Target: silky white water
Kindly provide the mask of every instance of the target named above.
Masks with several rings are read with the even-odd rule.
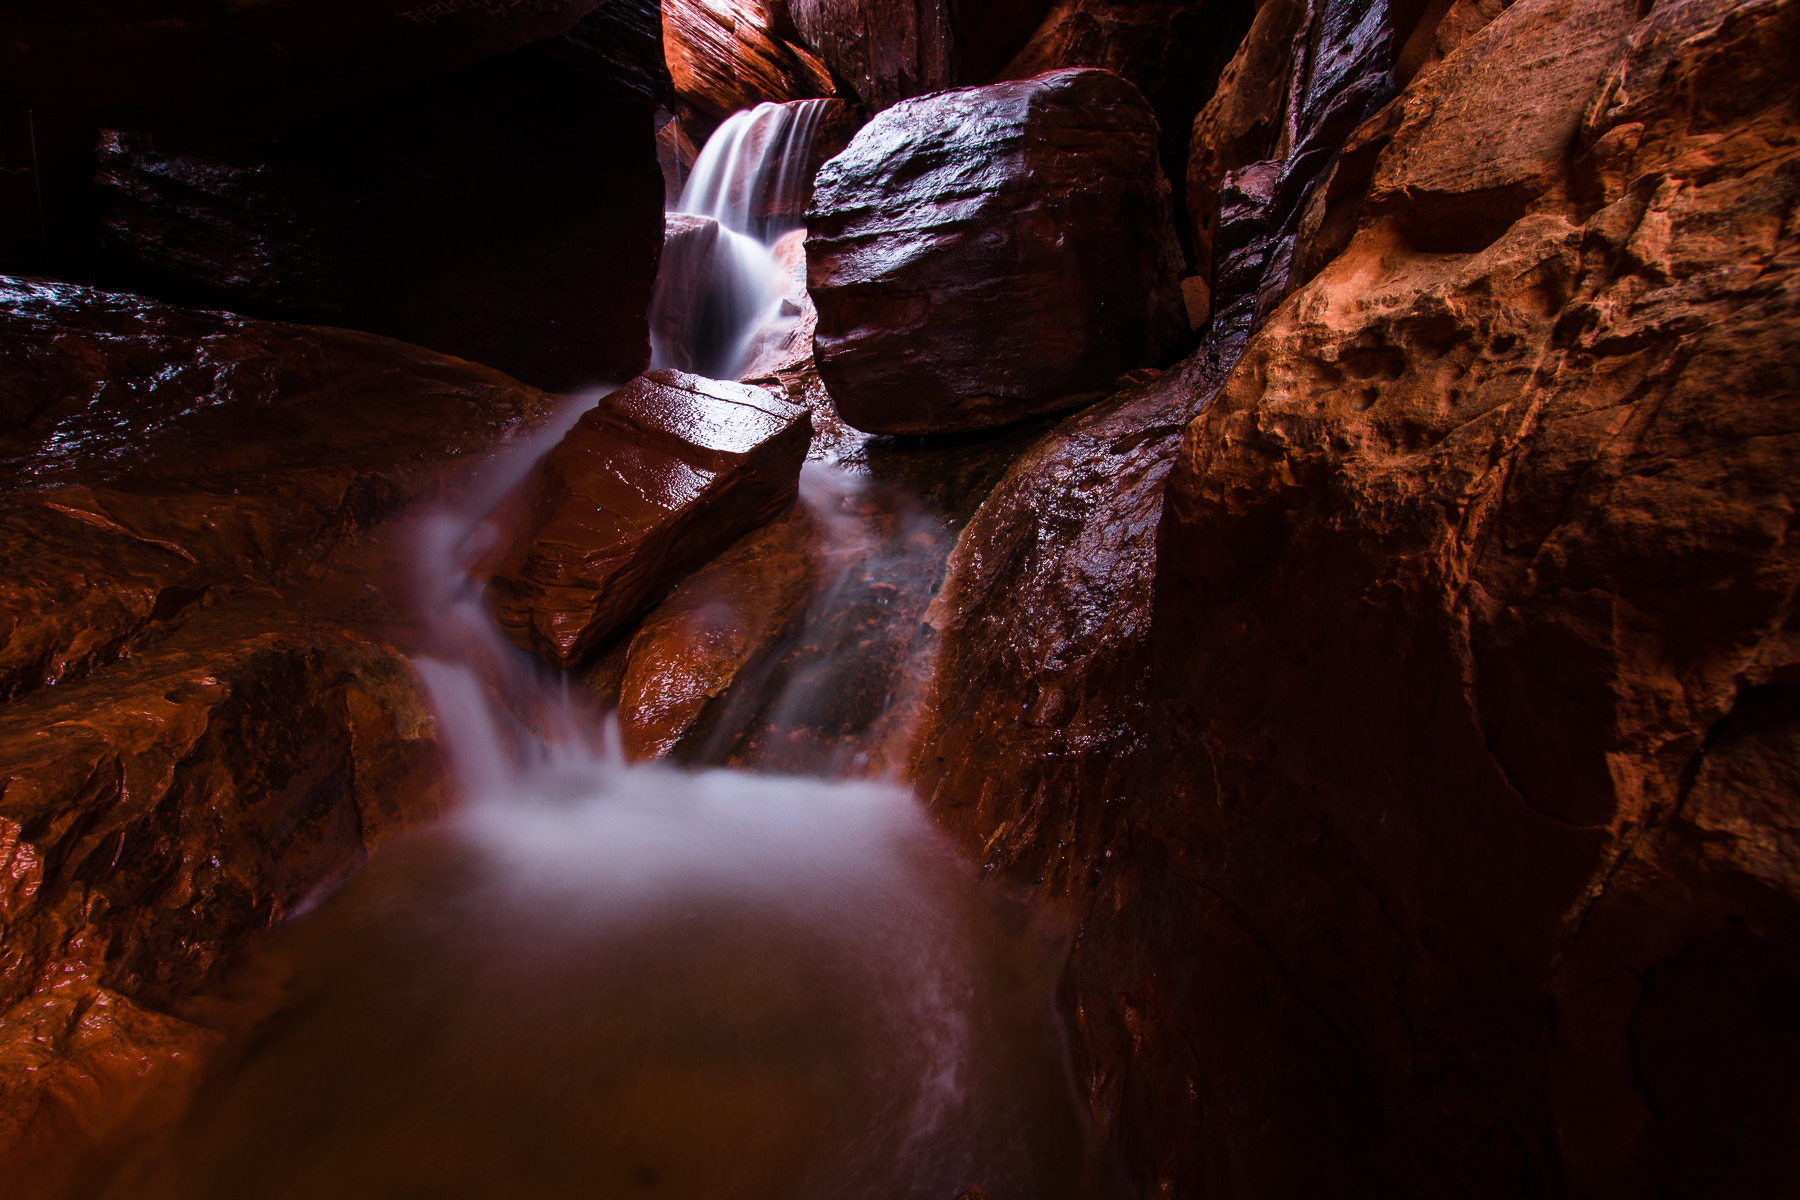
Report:
[[[803,225],[801,210],[810,181],[803,174],[827,101],[813,100],[781,104],[765,103],[729,116],[702,149],[673,212],[711,220],[718,226],[672,238],[666,245],[650,310],[652,366],[682,369],[716,378],[737,379],[749,362],[758,333],[777,318],[790,280],[773,252],[778,239]]]

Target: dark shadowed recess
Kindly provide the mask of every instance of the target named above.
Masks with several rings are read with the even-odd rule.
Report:
[[[541,385],[563,388],[634,374],[648,359],[646,308],[661,241],[661,190],[651,111],[671,95],[654,5],[637,0],[541,0],[490,14],[485,8],[388,3],[318,5],[247,11],[199,3],[148,14],[115,6],[31,6],[0,20],[0,265],[247,315],[343,325],[385,334],[488,364]]]

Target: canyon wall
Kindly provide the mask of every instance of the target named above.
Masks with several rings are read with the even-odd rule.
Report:
[[[1147,427],[1096,440],[1102,416],[1076,417],[1025,458],[959,543],[940,602],[939,708],[914,761],[923,792],[993,870],[1071,905],[1081,924],[1066,993],[1091,1108],[1145,1194],[1770,1195],[1792,1190],[1796,958],[1792,688],[1795,264],[1795,7],[1784,4],[1520,2],[1499,13],[1441,13],[1431,38],[1383,36],[1372,74],[1350,54],[1340,75],[1391,81],[1394,44],[1410,46],[1412,77],[1395,98],[1359,102],[1360,125],[1296,122],[1294,92],[1273,80],[1297,17],[1268,4],[1196,129],[1190,208],[1220,178],[1214,276],[1255,330],[1217,392],[1203,362],[1232,356],[1228,320],[1146,413]],[[1156,509],[1145,471],[1169,472],[1155,545],[1144,531]],[[1289,182],[1311,138],[1311,193]],[[1251,238],[1231,234],[1233,208],[1258,212]],[[1249,245],[1254,271],[1225,264]]]

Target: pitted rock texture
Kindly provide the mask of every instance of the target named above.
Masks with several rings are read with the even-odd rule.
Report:
[[[1172,229],[1167,186],[1158,169],[1155,120],[1134,87],[1106,71],[1069,70],[905,102],[878,115],[819,173],[808,223],[808,282],[819,314],[815,348],[819,372],[846,422],[870,432],[913,434],[986,428],[1097,399],[1128,369],[1150,365],[1182,334],[1186,324],[1177,283],[1181,260]]]
[[[1214,402],[1190,425],[1169,489],[1158,561],[1158,700],[1172,718],[1164,804],[1141,825],[1136,860],[1108,885],[1164,894],[1145,914],[1165,973],[1129,1003],[1166,1032],[1162,1060],[1140,1051],[1136,1086],[1172,1097],[1191,1085],[1199,1143],[1225,1178],[1256,1174],[1270,1195],[1359,1187],[1458,1195],[1784,1194],[1798,1187],[1791,1003],[1759,1006],[1748,997],[1795,994],[1800,882],[1791,852],[1799,802],[1781,759],[1796,736],[1794,481],[1800,478],[1800,246],[1792,215],[1800,198],[1793,3],[1624,5],[1522,0],[1411,83],[1349,246],[1273,313]],[[1246,947],[1238,962],[1193,959],[1198,945]],[[1236,1047],[1204,1034],[1235,1013]]]
[[[661,597],[686,574],[793,503],[811,432],[808,412],[759,388],[659,369],[639,377],[586,413],[524,484],[519,497],[526,516],[493,572],[489,587],[497,619],[513,642],[563,667],[577,664]]]
[[[399,648],[411,602],[398,560],[412,551],[404,518],[467,474],[474,455],[551,412],[552,398],[488,369],[371,335],[194,312],[50,281],[0,278],[0,560],[0,835],[0,1170],[10,1196],[53,1196],[182,1105],[220,1038],[192,995],[241,944],[360,862],[368,847],[438,812],[446,799],[431,725]]]
[[[1361,180],[1331,197],[1334,247],[1273,313],[1228,378],[1180,373],[1071,420],[999,489],[961,540],[931,619],[943,643],[912,774],[937,811],[988,867],[1083,918],[1066,980],[1078,1081],[1140,1195],[1777,1195],[1796,1188],[1793,997],[1800,986],[1797,817],[1793,493],[1799,449],[1795,77],[1781,65],[1798,28],[1792,4],[1672,4],[1650,13],[1540,1],[1493,15],[1448,8],[1430,38],[1409,37],[1410,88],[1347,139]],[[1141,532],[1157,491],[1146,454],[1159,437],[1173,461],[1154,548]],[[1535,129],[1509,153],[1495,132],[1525,118],[1562,135],[1559,153]],[[1151,412],[1162,385],[1164,411],[1201,410],[1178,441]],[[1488,223],[1459,248],[1440,234],[1471,214]],[[1240,175],[1246,203],[1282,172]],[[1182,370],[1233,357],[1214,341]],[[1130,411],[1149,432],[1105,429]]]

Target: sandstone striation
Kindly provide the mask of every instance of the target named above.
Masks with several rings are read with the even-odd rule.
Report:
[[[1128,464],[1139,434],[1081,438],[1149,399],[1115,401],[1071,421],[1001,488],[960,542],[932,618],[943,637],[928,724],[912,766],[934,807],[991,869],[1083,914],[1066,979],[1078,1078],[1143,1194],[1774,1195],[1793,1190],[1794,1040],[1786,1000],[1800,981],[1795,866],[1792,484],[1797,463],[1794,82],[1782,50],[1800,29],[1791,3],[1630,5],[1524,0],[1501,13],[1441,5],[1366,64],[1336,63],[1345,79],[1398,60],[1405,91],[1350,130],[1301,192],[1280,125],[1259,134],[1255,30],[1210,112],[1262,138],[1223,187],[1299,269],[1284,279],[1245,269],[1267,319],[1221,387],[1199,364],[1232,348],[1215,340],[1167,383],[1197,415],[1180,438],[1154,552],[1138,533],[1156,487]]]
[[[1170,181],[1175,213],[1185,214],[1189,140],[1195,118],[1215,93],[1221,73],[1258,10],[1254,4],[1231,0],[1173,0],[1149,5],[1132,0],[1057,0],[1023,49],[1000,71],[998,78],[1024,79],[1061,67],[1092,67],[1110,70],[1136,86],[1151,106],[1159,128],[1159,149],[1163,175]],[[1177,230],[1191,258],[1187,221],[1178,219]]]
[[[803,45],[788,40],[775,30],[765,5],[755,0],[668,0],[662,7],[663,44],[677,95],[702,112],[718,120],[762,102],[775,102],[835,95],[835,84],[825,64]]]
[[[819,372],[846,422],[874,433],[923,433],[986,428],[1090,401],[1109,391],[1119,373],[1153,363],[1186,327],[1177,282],[1180,258],[1170,221],[1167,187],[1158,170],[1155,122],[1135,88],[1105,71],[1070,70],[905,102],[876,116],[819,174],[808,222],[808,281],[819,314],[815,345]]]
[[[497,619],[514,642],[561,666],[574,666],[661,597],[680,578],[792,503],[812,428],[806,411],[755,387],[661,370],[648,373],[607,397],[582,417],[521,488],[526,518],[496,566],[489,586]]]

